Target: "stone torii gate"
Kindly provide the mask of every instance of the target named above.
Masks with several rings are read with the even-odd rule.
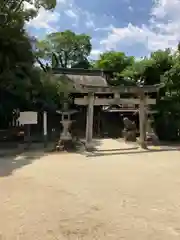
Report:
[[[70,69],[54,68],[52,73],[59,77],[66,78],[72,83],[73,87],[71,90],[72,93],[80,93],[88,95],[86,98],[75,98],[74,103],[78,105],[87,105],[87,110],[86,133],[86,145],[87,149],[91,148],[92,144],[93,132],[93,125],[94,105],[109,105],[116,104],[114,105],[124,104],[138,104],[139,106],[140,133],[140,145],[142,148],[146,148],[146,119],[147,121],[146,112],[146,106],[151,105],[156,103],[156,99],[147,98],[145,94],[152,93],[156,93],[163,85],[127,86],[123,86],[113,87],[108,85],[107,80],[111,78],[111,73],[109,76],[109,71],[96,70],[78,69]],[[138,98],[120,98],[120,93],[126,93],[135,95]],[[99,98],[95,95],[107,94],[111,94],[115,94],[113,99],[103,98]]]
[[[114,105],[125,104],[138,104],[139,106],[139,111],[140,133],[140,145],[144,150],[147,146],[146,145],[146,124],[147,120],[146,113],[146,106],[156,104],[156,99],[149,98],[145,95],[148,93],[152,93],[157,92],[161,86],[159,85],[154,85],[150,86],[146,85],[147,86],[134,86],[112,87],[104,87],[86,86],[84,90],[86,92],[88,92],[88,96],[83,98],[75,98],[75,104],[80,105],[87,105],[87,109],[86,132],[86,148],[88,149],[92,149],[93,129],[94,106],[101,105],[109,105],[116,104]],[[114,98],[110,99],[106,98],[101,98],[95,97],[95,93],[97,94],[108,93],[112,93],[114,94]],[[139,98],[120,98],[120,97],[121,92],[122,93],[137,94],[135,95]]]

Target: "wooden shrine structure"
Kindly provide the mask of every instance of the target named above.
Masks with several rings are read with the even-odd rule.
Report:
[[[130,104],[138,105],[139,119],[140,140],[139,140],[141,148],[146,148],[146,134],[147,112],[147,106],[156,104],[156,98],[150,98],[149,95],[153,93],[157,93],[161,85],[154,85],[150,86],[146,85],[142,86],[133,85],[129,86],[120,86],[114,87],[108,84],[108,80],[110,79],[110,72],[108,72],[97,70],[73,69],[53,69],[53,74],[60,77],[65,76],[73,85],[72,93],[74,97],[73,98],[75,105],[82,105],[87,107],[86,120],[86,147],[87,149],[92,147],[93,131],[93,126],[94,106],[107,106],[125,104],[127,105]],[[114,97],[108,98],[108,94],[114,95],[112,96]],[[123,97],[124,94],[127,97]],[[80,96],[77,95],[80,94]]]

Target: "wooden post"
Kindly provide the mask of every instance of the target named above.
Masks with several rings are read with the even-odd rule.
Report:
[[[140,95],[139,113],[139,117],[140,133],[140,144],[141,148],[145,149],[147,148],[146,141],[146,116],[145,101],[145,97],[144,93],[141,92]]]
[[[94,93],[88,93],[88,101],[87,112],[86,129],[86,149],[90,149],[94,146],[92,146],[93,130],[93,125],[94,109]]]
[[[30,124],[25,124],[24,127],[25,129],[24,142],[26,145],[26,147],[24,148],[28,149],[30,147],[31,143],[31,134],[30,130],[31,132],[30,128],[31,128]]]
[[[44,147],[47,147],[47,112],[44,111],[43,114],[43,131],[44,143]]]
[[[101,135],[101,112],[99,108],[98,115],[98,137],[102,136]]]

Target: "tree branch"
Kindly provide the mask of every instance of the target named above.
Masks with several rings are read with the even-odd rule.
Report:
[[[11,0],[4,0],[4,3],[1,8],[0,8],[2,12],[3,12],[5,8],[8,4],[8,2]]]
[[[59,67],[59,62],[57,57],[55,53],[53,51],[52,56],[54,57],[55,61],[55,66],[53,66],[53,63],[52,66],[53,67]]]
[[[35,57],[37,62],[38,62],[40,66],[44,72],[47,72],[47,70],[45,66],[43,64],[39,59],[38,57]]]
[[[64,68],[64,66],[61,53],[59,55],[59,60],[62,68]]]
[[[21,0],[17,7],[16,6],[15,12],[17,12],[21,7],[24,1],[25,0]]]
[[[64,55],[64,67],[67,68],[68,58],[68,54],[66,50],[64,53],[65,57]]]

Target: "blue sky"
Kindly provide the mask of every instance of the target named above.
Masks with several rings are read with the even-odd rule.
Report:
[[[123,51],[128,55],[132,55],[138,58],[149,55],[150,52],[160,49],[164,49],[168,47],[175,49],[180,39],[180,0],[99,0],[59,0],[56,9],[52,12],[45,11],[44,9],[40,9],[39,14],[37,17],[27,24],[27,28],[30,34],[34,35],[40,38],[44,38],[47,33],[69,29],[77,33],[84,33],[89,34],[92,38],[92,43],[93,49],[91,53],[91,58],[96,60],[101,52],[110,50]]]

